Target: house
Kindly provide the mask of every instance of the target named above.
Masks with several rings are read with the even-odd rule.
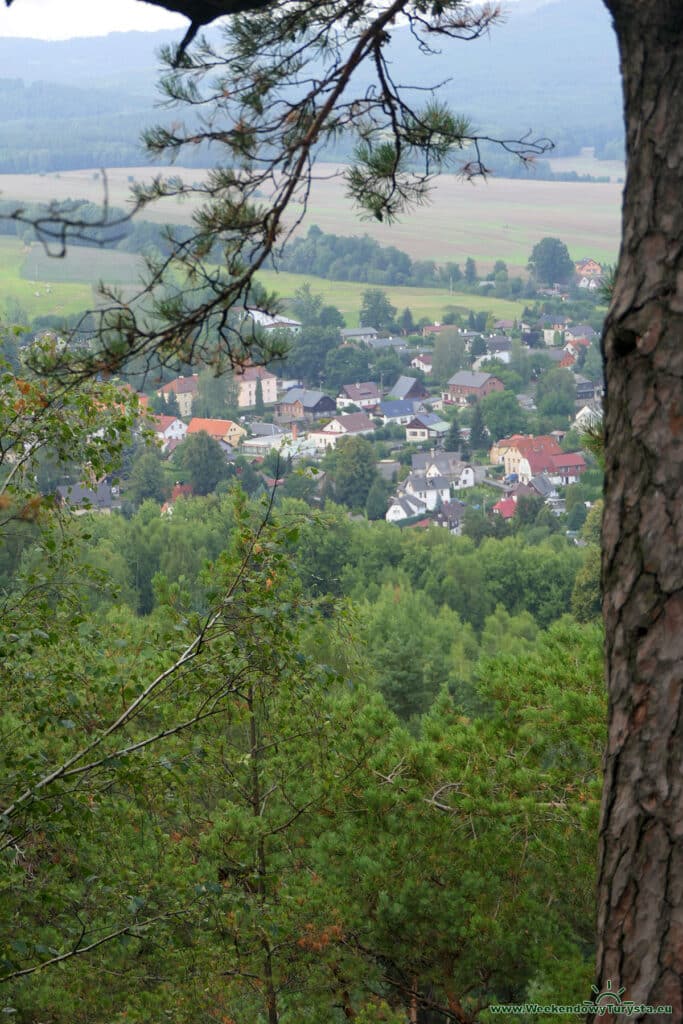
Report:
[[[447,329],[449,325],[436,322],[433,324],[424,325],[421,330],[422,337],[430,337],[435,336]]]
[[[450,501],[450,484],[444,477],[436,476],[428,476],[424,473],[412,471],[403,482],[401,488],[401,493],[409,497],[415,497],[424,503],[428,511],[433,511],[439,504]]]
[[[537,494],[547,502],[557,500],[558,494],[555,486],[550,479],[547,474],[543,473],[531,478],[529,485],[533,492]]]
[[[549,478],[552,483],[559,485],[568,485],[578,482],[582,473],[586,470],[587,466],[584,457],[579,453],[567,453],[562,452],[551,456],[551,464],[547,471]]]
[[[489,462],[493,465],[503,465],[505,454],[509,449],[514,447],[518,441],[523,441],[528,435],[515,434],[497,441],[491,448],[489,452]]]
[[[340,331],[343,342],[361,341],[366,343],[378,337],[378,331],[373,327],[365,327],[361,326],[356,328],[345,328]]]
[[[512,342],[506,335],[494,335],[485,339],[488,357],[496,359],[503,363],[508,364],[511,359],[511,354]]]
[[[507,319],[499,319],[494,324],[494,328],[504,332],[509,330],[513,330],[515,326],[515,321]]]
[[[276,408],[278,416],[284,420],[312,420],[336,412],[336,402],[327,395],[320,391],[301,388],[293,388],[282,396]]]
[[[336,416],[321,430],[309,432],[308,438],[313,441],[318,449],[322,450],[335,447],[338,440],[343,437],[362,436],[374,432],[375,425],[372,419],[365,413],[360,412]]]
[[[596,291],[601,288],[604,282],[604,278],[598,276],[594,277],[586,276],[581,276],[578,281],[578,288],[585,289],[591,291]]]
[[[376,413],[381,417],[384,424],[394,424],[405,425],[410,422],[416,412],[420,411],[420,404],[409,399],[405,400],[387,400],[380,402]]]
[[[512,498],[504,498],[493,505],[492,510],[493,514],[499,515],[502,519],[507,520],[512,519],[516,513],[516,501]]]
[[[235,382],[238,388],[237,404],[239,408],[251,408],[256,405],[258,381],[260,381],[263,401],[265,405],[273,405],[277,400],[277,377],[262,366],[254,366],[250,365],[235,371]]]
[[[578,261],[574,264],[576,274],[581,277],[594,277],[603,275],[603,269],[600,263],[589,256]]]
[[[293,441],[294,431],[290,433],[283,431],[279,428],[274,428],[273,432],[254,432],[255,423],[250,426],[253,436],[243,441],[240,447],[240,452],[247,457],[262,457],[267,455],[272,451],[282,450],[287,442]],[[275,426],[270,424],[259,424],[258,426]]]
[[[461,370],[452,376],[448,382],[445,400],[463,406],[468,405],[468,399],[471,395],[477,401],[494,391],[504,391],[504,385],[499,379],[491,374],[467,370]]]
[[[564,351],[568,354],[572,356],[574,360],[578,359],[583,349],[589,347],[590,343],[587,338],[575,338],[564,342]]]
[[[593,401],[584,405],[577,414],[571,427],[583,432],[600,424],[603,418],[603,410],[600,402]]]
[[[230,420],[195,417],[190,420],[187,431],[188,436],[204,432],[218,442],[224,442],[232,447],[237,446],[247,433],[245,428]]]
[[[249,431],[252,437],[280,437],[284,436],[284,431],[279,425],[272,423],[256,420],[248,422]]]
[[[286,330],[298,335],[303,325],[299,322],[281,315],[270,315],[263,310],[246,310],[246,316],[248,317],[263,330],[269,331],[276,330]]]
[[[190,417],[192,413],[192,403],[198,392],[198,375],[194,374],[190,377],[185,377],[182,375],[162,386],[157,392],[157,396],[163,397],[165,401],[169,400],[171,394],[175,395],[180,413],[181,417]]]
[[[373,409],[380,401],[381,397],[378,385],[374,382],[364,382],[354,384],[344,385],[341,393],[336,400],[337,408],[343,409],[350,405],[354,405],[361,409]]]
[[[589,344],[597,339],[597,333],[590,325],[584,324],[580,324],[572,327],[567,327],[565,331],[565,338],[568,342],[580,339],[585,339]]]
[[[154,416],[152,422],[155,435],[164,452],[167,448],[170,441],[182,441],[185,437],[188,431],[187,425],[180,419],[174,416],[161,414]]]
[[[410,363],[411,368],[418,369],[426,374],[430,374],[432,372],[433,362],[433,355],[430,353],[421,353],[412,359]]]
[[[440,508],[435,511],[432,521],[437,525],[447,528],[452,535],[460,535],[462,532],[462,528],[467,507],[465,503],[455,500],[443,503]]]
[[[389,506],[385,515],[385,521],[393,523],[417,517],[424,514],[427,511],[425,503],[415,496],[404,495],[402,496],[395,496],[389,499]]]
[[[388,350],[390,349],[400,353],[407,352],[408,347],[404,339],[400,337],[378,337],[374,338],[368,338],[365,343],[369,349],[376,351]]]
[[[175,503],[178,499],[191,497],[193,493],[193,489],[191,484],[185,484],[177,481],[171,492],[170,498],[161,506],[160,515],[172,517]]]
[[[451,485],[457,489],[474,486],[485,478],[486,467],[475,467],[461,459],[459,453],[438,451],[433,450],[429,452],[417,452],[411,456],[412,470],[418,472],[423,472],[428,478],[443,477]]]
[[[566,484],[576,482],[581,474],[586,468],[585,460],[580,453],[564,453],[555,438],[549,435],[535,437],[531,436],[516,435],[499,442],[495,447],[502,455],[502,460],[507,477],[514,477],[525,484],[537,475],[546,474],[553,484]]]
[[[449,423],[440,419],[436,414],[427,413],[416,415],[406,426],[406,442],[413,443],[426,440],[433,438],[437,439],[442,437],[448,432],[450,425]]]
[[[410,399],[419,400],[428,396],[427,390],[417,378],[401,375],[396,381],[387,397],[390,399],[403,400]]]
[[[117,495],[112,487],[103,480],[97,484],[95,488],[90,488],[80,484],[59,485],[56,489],[56,500],[59,505],[69,509],[75,515],[81,515],[91,512],[110,514],[115,507],[119,507],[120,503],[117,500]]]
[[[533,476],[547,471],[552,467],[551,456],[561,454],[561,450],[556,439],[549,435],[538,436],[526,435],[514,435],[513,437],[500,441],[496,447],[503,457],[498,456],[498,463],[502,462],[505,468],[505,476],[514,477],[523,483],[528,483]]]
[[[582,402],[588,401],[594,399],[595,395],[595,386],[593,382],[587,378],[577,374],[575,375],[576,387],[576,397],[577,401]]]

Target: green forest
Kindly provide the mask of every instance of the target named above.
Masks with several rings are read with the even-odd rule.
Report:
[[[516,537],[453,537],[446,530],[412,531],[352,518],[330,502],[316,511],[297,499],[248,498],[234,480],[205,497],[178,500],[170,516],[149,499],[128,515],[70,514],[38,486],[48,467],[77,462],[113,479],[141,437],[136,396],[112,383],[92,382],[70,388],[6,368],[0,390],[2,437],[0,588],[3,679],[1,964],[4,1013],[19,1022],[298,1022],[488,1021],[499,1002],[578,1002],[588,994],[594,953],[593,879],[604,725],[602,631],[595,612],[598,518],[590,515],[583,529],[585,548],[535,527]]]

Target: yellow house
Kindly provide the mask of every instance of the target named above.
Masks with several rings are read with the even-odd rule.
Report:
[[[246,434],[246,429],[238,424],[230,420],[195,417],[189,422],[187,433],[188,435],[205,432],[215,440],[226,442],[233,447],[237,446]]]

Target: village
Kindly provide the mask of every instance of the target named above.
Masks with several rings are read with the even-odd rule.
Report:
[[[212,444],[200,457],[220,464],[216,484],[229,472],[253,490],[278,490],[320,506],[329,498],[349,507],[351,513],[408,527],[424,528],[435,523],[459,535],[468,509],[504,522],[514,521],[520,498],[532,498],[559,520],[573,509],[567,532],[575,534],[601,487],[593,458],[582,449],[582,436],[602,422],[602,379],[597,356],[598,334],[592,326],[558,314],[544,314],[535,319],[488,321],[483,330],[443,323],[428,323],[408,337],[367,326],[341,329],[338,352],[345,359],[383,354],[383,367],[396,369],[392,376],[345,381],[334,395],[323,380],[317,388],[304,378],[286,378],[287,361],[279,372],[249,363],[227,377],[213,379],[205,372],[177,376],[157,388],[137,393],[147,433],[153,434],[167,487],[137,497],[157,497],[163,515],[171,515],[176,501],[214,489],[210,482],[197,485],[192,469],[191,439],[203,434]],[[125,506],[129,488],[125,479],[119,485],[103,480],[95,490],[73,482],[60,484],[59,497],[75,510],[90,508],[107,512]],[[254,330],[277,333],[295,344],[303,323],[290,317],[246,310]],[[334,486],[336,464],[342,453],[362,461],[365,486],[351,488],[348,496]],[[599,263],[584,259],[576,265],[577,287],[584,288],[601,280]],[[579,504],[571,498],[588,469],[593,487],[585,487]],[[218,397],[219,405],[233,409],[232,417],[210,415]],[[461,366],[444,377],[444,368]]]

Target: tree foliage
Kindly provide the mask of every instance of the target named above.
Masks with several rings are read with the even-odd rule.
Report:
[[[528,261],[529,268],[538,282],[549,285],[568,282],[574,276],[574,265],[569,254],[567,247],[559,238],[545,237],[538,242],[533,248]]]

